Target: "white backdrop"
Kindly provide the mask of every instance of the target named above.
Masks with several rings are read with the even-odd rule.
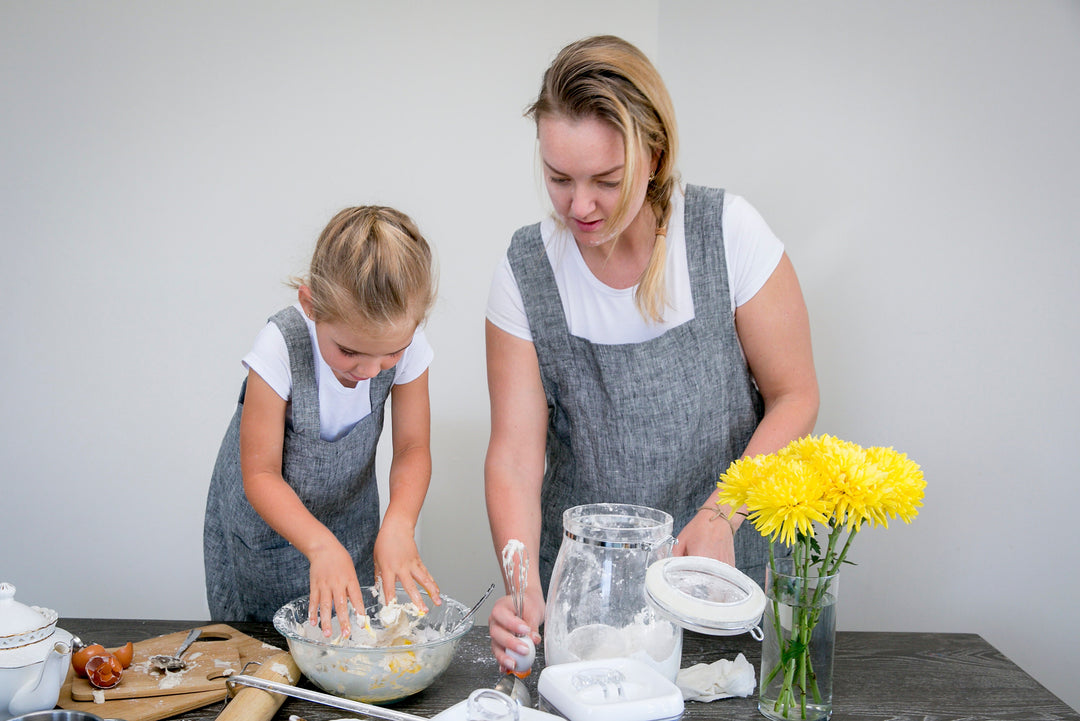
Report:
[[[894,445],[922,463],[929,483],[925,509],[914,524],[864,534],[844,579],[840,623],[846,629],[978,632],[1076,708],[1078,554],[1070,526],[1079,497],[1075,459],[1079,291],[1070,277],[1080,258],[1080,211],[1073,197],[1080,181],[1080,5],[1072,1],[826,2],[527,2],[61,2],[9,0],[0,5],[0,241],[8,291],[0,324],[2,516],[0,579],[17,584],[20,600],[53,606],[65,616],[206,618],[200,527],[210,469],[243,374],[238,360],[267,316],[293,298],[281,281],[304,268],[316,234],[337,209],[356,203],[389,203],[411,214],[437,248],[441,296],[427,328],[437,353],[431,373],[435,472],[421,527],[421,552],[448,594],[468,602],[499,576],[483,509],[482,464],[488,428],[482,325],[488,279],[513,230],[545,212],[534,176],[533,128],[521,115],[552,55],[567,41],[596,32],[620,33],[653,55],[672,89],[680,119],[686,180],[729,187],[754,203],[788,246],[809,304],[823,401],[817,429],[867,444]]]

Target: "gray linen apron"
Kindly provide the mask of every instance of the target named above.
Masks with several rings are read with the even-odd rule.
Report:
[[[597,345],[569,333],[555,279],[537,224],[520,229],[514,235],[508,254],[532,331],[549,411],[545,475],[541,493],[542,517],[540,572],[545,594],[563,535],[562,514],[566,508],[586,503],[613,502],[637,504],[664,510],[673,516],[676,536],[703,504],[730,463],[741,456],[763,413],[763,402],[747,367],[733,321],[722,233],[723,190],[687,186],[685,208],[686,247],[695,317],[643,344]],[[736,566],[763,585],[768,542],[748,524],[735,535]]]
[[[384,405],[394,379],[395,368],[388,369],[370,380],[371,413],[341,439],[331,442],[320,439],[319,399],[313,350],[306,322],[296,308],[288,307],[269,319],[281,329],[288,350],[292,380],[292,423],[285,431],[282,465],[283,476],[310,512],[329,528],[350,553],[361,585],[373,584],[373,546],[379,527],[379,496],[375,473],[375,451],[383,425]],[[309,564],[305,556],[269,526],[251,506],[244,493],[240,466],[239,433],[246,381],[237,408],[223,440],[214,469],[208,495],[204,525],[204,559],[208,601],[213,621],[269,621],[280,606],[310,592]]]

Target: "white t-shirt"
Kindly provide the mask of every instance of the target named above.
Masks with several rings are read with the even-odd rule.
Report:
[[[362,419],[371,413],[369,380],[358,382],[354,388],[348,388],[339,381],[318,350],[314,322],[304,314],[298,302],[293,306],[302,313],[307,324],[317,370],[316,382],[319,392],[320,422],[320,437],[327,441],[333,441],[345,435]],[[285,339],[276,324],[269,322],[258,334],[251,350],[242,360],[243,365],[256,373],[286,402],[291,396],[291,372]],[[419,326],[413,336],[411,344],[406,348],[396,366],[394,385],[409,383],[419,377],[429,366],[433,357],[433,350]],[[291,403],[287,410],[291,414]]]
[[[570,231],[550,217],[541,222],[541,234],[554,274],[570,333],[597,344],[640,343],[657,337],[695,317],[686,250],[684,220],[684,197],[681,190],[673,193],[671,218],[668,225],[665,281],[670,307],[666,309],[662,323],[653,323],[642,317],[634,302],[636,286],[624,289],[611,288],[597,279],[588,268]],[[756,210],[742,197],[725,192],[722,225],[732,312],[755,295],[775,270],[784,252],[783,245]],[[486,316],[497,327],[519,338],[533,341],[521,294],[508,259],[505,255],[494,275],[489,293]]]

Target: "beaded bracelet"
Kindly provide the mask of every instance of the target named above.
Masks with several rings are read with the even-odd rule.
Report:
[[[703,506],[698,509],[698,512],[703,511],[710,511],[714,516],[713,521],[716,518],[723,518],[728,524],[732,534],[734,536],[737,531],[737,529],[730,518],[717,508],[713,508],[708,506]]]

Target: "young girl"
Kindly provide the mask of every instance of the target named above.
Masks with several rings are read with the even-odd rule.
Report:
[[[410,218],[390,208],[369,206],[344,209],[331,220],[318,239],[307,277],[294,281],[299,303],[274,314],[243,361],[248,372],[235,413],[220,449],[209,490],[204,527],[204,559],[209,607],[214,620],[270,620],[279,606],[310,592],[310,620],[329,635],[331,612],[335,607],[348,634],[346,602],[362,610],[361,586],[380,581],[391,600],[398,581],[418,606],[426,610],[416,586],[419,582],[438,605],[439,589],[419,557],[413,531],[430,481],[428,367],[433,354],[420,327],[434,299],[431,250]],[[390,500],[380,529],[375,457],[388,395],[392,403],[393,458],[389,478]]]

